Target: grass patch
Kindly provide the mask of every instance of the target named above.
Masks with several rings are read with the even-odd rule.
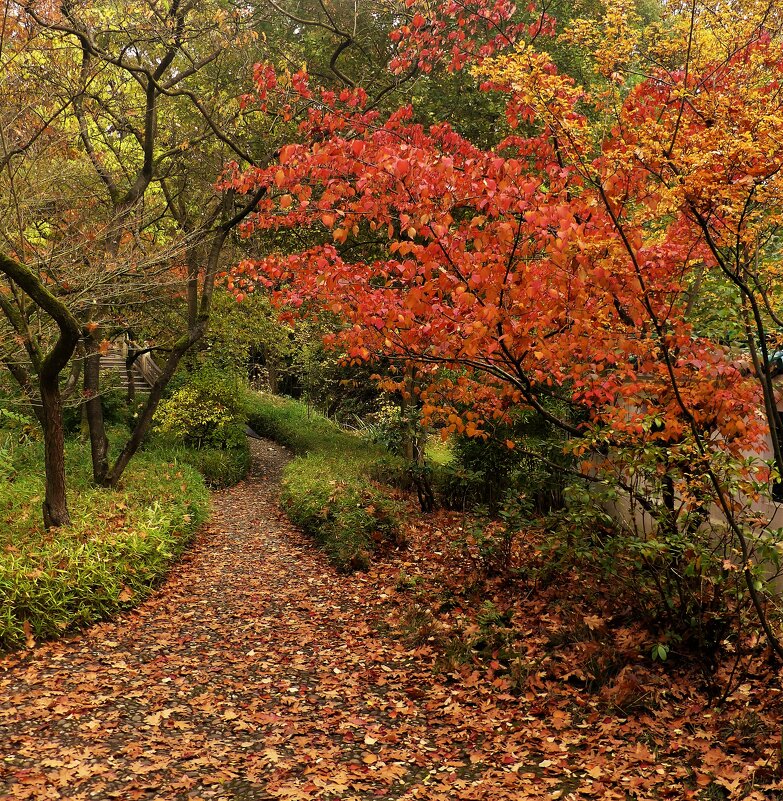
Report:
[[[428,436],[425,448],[425,454],[427,459],[436,466],[444,466],[450,464],[454,461],[454,455],[449,441],[443,441],[439,435]]]
[[[249,425],[259,434],[285,445],[297,455],[285,468],[281,496],[282,503],[291,520],[317,539],[323,546],[336,566],[343,570],[365,569],[369,565],[372,553],[385,542],[401,543],[398,507],[380,483],[399,483],[405,475],[404,466],[384,449],[343,431],[338,426],[299,402],[256,393],[247,393],[246,406]]]
[[[199,448],[189,447],[169,436],[156,434],[152,441],[154,447],[166,453],[169,459],[173,458],[192,467],[201,474],[207,487],[214,489],[221,489],[235,485],[247,475],[251,461],[251,455],[247,438],[242,431],[241,435],[232,440],[230,446],[224,448],[207,446]]]
[[[72,526],[46,532],[40,517],[44,492],[42,443],[32,442],[7,453],[0,479],[0,648],[21,647],[32,635],[36,640],[50,638],[110,616],[141,601],[157,585],[208,514],[208,494],[201,476],[170,451],[156,447],[140,452],[129,465],[118,491],[92,487],[88,445],[69,441],[66,453]]]

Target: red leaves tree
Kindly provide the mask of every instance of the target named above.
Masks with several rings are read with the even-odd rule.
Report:
[[[776,318],[776,282],[759,267],[776,254],[783,119],[779,106],[783,38],[770,4],[713,19],[697,7],[652,31],[647,78],[629,79],[640,68],[633,12],[625,3],[607,12],[604,42],[592,48],[596,85],[579,87],[531,43],[552,25],[545,15],[512,24],[505,4],[477,5],[465,19],[465,7],[446,3],[432,20],[420,10],[396,36],[403,42],[398,66],[448,58],[455,69],[471,59],[489,91],[505,92],[510,132],[493,150],[481,150],[445,124],[419,126],[409,106],[385,116],[368,107],[362,90],[314,93],[298,75],[301,96],[310,104],[299,143],[282,148],[278,165],[250,173],[231,172],[225,180],[243,192],[263,187],[269,191],[245,232],[304,227],[332,239],[298,253],[241,262],[232,275],[240,291],[261,282],[288,308],[327,309],[346,321],[331,339],[353,359],[387,358],[417,365],[432,381],[422,393],[425,415],[441,414],[450,428],[480,434],[482,417],[525,403],[570,433],[576,454],[594,454],[587,472],[594,475],[598,450],[610,448],[600,467],[657,521],[658,531],[679,543],[673,570],[683,570],[682,537],[694,537],[717,505],[730,532],[722,556],[738,561],[751,599],[775,648],[779,649],[764,614],[753,544],[771,534],[747,506],[770,475],[763,462],[746,459],[771,433],[777,464],[781,464],[767,327]],[[749,357],[698,334],[692,311],[705,273],[738,287]],[[575,45],[591,45],[592,28],[576,23],[569,34]],[[480,25],[491,34],[482,44],[456,33]],[[574,414],[554,416],[548,398],[567,402]],[[460,378],[442,379],[441,365],[458,370]],[[514,53],[497,56],[497,50],[516,41]]]

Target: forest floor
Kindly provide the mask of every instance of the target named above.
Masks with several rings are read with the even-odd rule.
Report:
[[[491,660],[485,669],[470,663],[448,667],[437,645],[439,621],[430,609],[412,619],[428,585],[446,586],[448,565],[432,558],[441,530],[432,525],[412,530],[409,550],[377,563],[368,574],[337,575],[313,543],[291,527],[276,505],[277,480],[287,456],[277,445],[253,441],[253,471],[239,486],[213,494],[213,518],[158,593],[130,614],[77,635],[6,656],[0,662],[0,799],[60,799],[315,799],[349,801],[356,799],[514,799],[783,799],[780,781],[779,681],[766,676],[763,695],[751,681],[739,685],[718,713],[705,696],[660,668],[619,669],[599,692],[584,679],[584,644],[563,642],[559,649],[544,635],[556,622],[546,599],[532,599],[522,612],[530,618],[524,676]],[[604,625],[599,618],[586,618],[586,635]],[[433,517],[443,529],[457,520]]]

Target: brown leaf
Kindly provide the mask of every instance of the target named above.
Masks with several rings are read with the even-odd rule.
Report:
[[[33,633],[31,624],[29,620],[25,619],[23,622],[23,630],[25,637],[25,644],[28,649],[32,649],[35,647],[36,643]]]

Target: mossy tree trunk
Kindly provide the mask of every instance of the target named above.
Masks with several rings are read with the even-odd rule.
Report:
[[[37,372],[40,397],[40,419],[43,427],[45,454],[45,497],[43,505],[43,521],[46,528],[68,525],[70,521],[67,504],[65,470],[63,408],[59,382],[61,373],[71,359],[80,337],[80,327],[76,319],[64,303],[50,292],[38,274],[24,264],[5,254],[0,252],[0,271],[16,286],[44,313],[53,319],[58,329],[58,337],[47,353],[43,354],[41,345],[27,327],[25,321],[6,304],[2,307],[11,324],[23,339],[33,367]]]

